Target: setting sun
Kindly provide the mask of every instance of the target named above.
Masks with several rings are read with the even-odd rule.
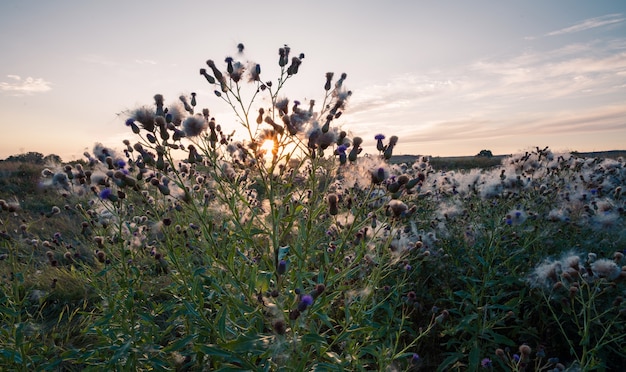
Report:
[[[271,154],[273,149],[275,145],[274,140],[270,139],[266,139],[262,144],[260,147],[260,149],[263,153],[267,154]]]

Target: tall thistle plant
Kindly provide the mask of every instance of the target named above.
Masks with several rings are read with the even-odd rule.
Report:
[[[297,222],[295,217],[301,214],[307,205],[317,207],[336,169],[332,161],[324,157],[324,152],[331,155],[335,146],[349,144],[346,134],[331,126],[334,119],[339,118],[351,92],[344,88],[345,73],[335,82],[331,72],[326,75],[324,99],[318,112],[314,100],[310,100],[305,107],[297,100],[292,101],[280,96],[284,85],[297,74],[305,55],[292,56],[288,45],[279,49],[280,76],[275,80],[262,81],[260,64],[244,63],[229,57],[225,59],[225,73],[211,59],[206,62],[209,69],[200,69],[200,73],[214,89],[215,96],[230,106],[243,130],[245,139],[236,140],[233,134],[226,134],[207,108],[196,114],[196,95],[192,93],[190,99],[184,96],[172,108],[163,108],[163,97],[155,95],[156,111],[145,118],[145,108],[135,111],[127,123],[142,140],[133,147],[140,152],[134,163],[154,163],[158,174],[150,181],[165,195],[175,194],[197,219],[201,231],[209,243],[216,244],[215,230],[220,227],[228,229],[233,238],[246,244],[241,253],[276,270],[288,252]],[[185,163],[176,166],[174,150],[183,150],[187,154]],[[313,222],[325,211],[321,209],[311,211],[308,215]],[[267,107],[256,104],[261,96],[269,103]],[[315,226],[309,222],[309,230]]]

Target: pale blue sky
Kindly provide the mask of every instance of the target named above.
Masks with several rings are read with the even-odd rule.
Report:
[[[561,150],[595,151],[626,148],[626,1],[535,0],[531,1],[245,1],[151,1],[5,0],[0,3],[0,130],[0,158],[26,151],[60,154],[66,161],[79,157],[96,142],[119,148],[123,138],[133,139],[119,112],[152,102],[152,95],[161,92],[169,103],[182,93],[198,92],[199,107],[209,107],[223,127],[236,129],[235,119],[212,95],[212,89],[198,73],[208,57],[221,62],[225,56],[235,54],[237,42],[246,44],[245,57],[262,64],[264,79],[276,76],[278,47],[288,43],[294,52],[307,54],[302,67],[286,93],[292,99],[321,98],[325,71],[348,72],[347,85],[354,93],[346,112],[339,121],[345,129],[365,138],[365,145],[375,145],[374,134],[399,135],[398,153],[441,156],[477,154],[483,148],[498,154],[513,153],[537,146]]]

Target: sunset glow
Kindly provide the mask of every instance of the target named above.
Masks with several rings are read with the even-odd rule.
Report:
[[[239,2],[235,13],[227,3],[188,2],[129,2],[117,0],[97,4],[70,0],[55,2],[9,0],[0,5],[3,59],[0,69],[0,158],[25,151],[60,154],[64,160],[79,158],[97,142],[119,149],[128,133],[123,112],[150,103],[153,94],[162,93],[168,103],[196,91],[199,107],[208,107],[227,133],[240,127],[198,71],[210,57],[220,63],[231,54],[262,65],[262,77],[275,79],[279,47],[286,44],[305,55],[296,83],[287,92],[291,100],[321,99],[326,72],[347,73],[346,84],[354,93],[344,114],[336,123],[346,130],[364,137],[364,151],[375,153],[374,134],[398,135],[397,154],[427,154],[436,156],[473,155],[486,148],[497,154],[511,154],[537,145],[558,150],[596,151],[622,149],[626,131],[626,1],[534,1],[520,2],[466,1],[318,2],[301,5],[279,1],[267,5],[249,1]],[[238,56],[237,43],[246,45]],[[279,21],[279,27],[266,27]]]

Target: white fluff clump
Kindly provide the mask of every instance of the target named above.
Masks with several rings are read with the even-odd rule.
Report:
[[[183,123],[183,131],[187,137],[195,137],[199,135],[208,128],[208,125],[203,117],[199,115],[190,116],[185,119]]]
[[[614,280],[618,278],[621,273],[621,268],[613,260],[607,259],[599,259],[591,263],[591,269],[595,277],[604,278],[610,280]]]

